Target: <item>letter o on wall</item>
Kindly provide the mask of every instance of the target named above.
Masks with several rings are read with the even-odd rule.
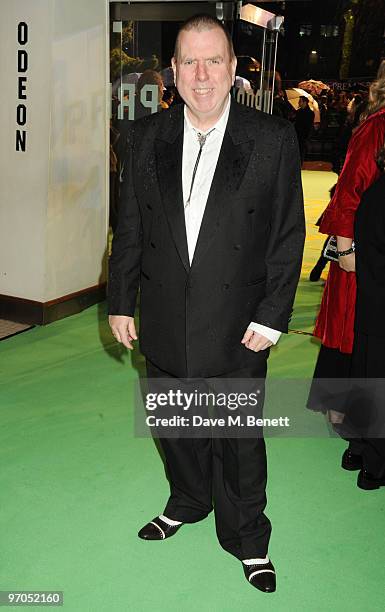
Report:
[[[25,45],[28,41],[28,27],[27,23],[21,21],[18,25],[18,43],[21,45]]]
[[[19,126],[23,126],[26,124],[27,116],[26,106],[22,104],[19,104],[17,108],[17,123]]]

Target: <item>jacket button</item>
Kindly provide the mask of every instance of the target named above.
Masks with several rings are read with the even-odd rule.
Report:
[[[227,284],[223,284],[222,288],[225,290],[229,289],[230,285],[226,283]]]
[[[149,204],[146,205],[148,210],[152,210],[152,206]]]
[[[154,243],[152,242],[150,242],[150,246],[155,249],[156,247]]]
[[[236,244],[233,246],[234,250],[239,250],[241,249],[241,245],[240,244]]]
[[[255,211],[255,209],[249,209],[248,212],[248,214],[253,214]]]

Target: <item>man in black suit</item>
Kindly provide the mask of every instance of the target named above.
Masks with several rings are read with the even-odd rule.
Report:
[[[236,104],[228,95],[235,78],[236,60],[229,34],[220,22],[205,14],[188,20],[179,32],[172,62],[176,85],[185,103],[133,123],[129,136],[124,191],[110,262],[109,299],[110,325],[115,338],[131,350],[137,337],[133,316],[140,286],[140,348],[146,359],[148,378],[174,381],[179,377],[185,381],[194,378],[230,381],[264,379],[269,348],[287,328],[300,271],[304,236],[304,225],[299,153],[295,132],[288,122]],[[217,535],[222,547],[242,561],[249,583],[265,592],[275,591],[275,570],[267,554],[271,525],[264,512],[266,501],[266,452],[263,438],[161,438],[172,493],[163,512],[139,531],[140,538],[160,540],[174,535],[181,525],[204,519],[214,506]]]
[[[309,138],[313,125],[315,114],[309,106],[309,99],[305,96],[299,96],[299,107],[296,113],[296,116],[294,124],[298,139],[300,151],[301,163],[303,163],[305,158],[307,142]]]

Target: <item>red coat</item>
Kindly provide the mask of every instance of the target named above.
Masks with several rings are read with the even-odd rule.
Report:
[[[364,191],[379,177],[380,173],[375,161],[376,152],[384,145],[385,135],[385,108],[370,116],[356,129],[350,141],[344,165],[336,187],[335,193],[323,215],[319,230],[321,233],[353,238],[353,233],[355,213]],[[335,348],[344,353],[352,353],[354,334],[353,330],[355,309],[356,291],[356,284],[355,273],[348,273],[342,270],[337,263],[331,262],[328,276],[325,286],[320,309],[313,334],[321,340],[323,345],[330,348]]]

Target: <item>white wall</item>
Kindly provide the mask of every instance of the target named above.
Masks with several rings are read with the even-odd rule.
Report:
[[[0,114],[0,293],[45,302],[99,284],[106,244],[107,224],[108,131],[107,118],[107,0],[1,0],[0,38],[2,47],[0,70],[1,97]],[[27,100],[22,102],[27,106],[27,152],[15,152],[15,144],[18,71],[17,66],[17,25],[21,20],[29,24],[29,41],[23,48],[28,49],[29,63],[26,86]]]
[[[47,212],[49,127],[51,80],[51,13],[50,0],[36,0],[32,2],[16,0],[2,0],[1,6],[0,31],[1,50],[0,71],[1,96],[0,113],[0,293],[39,300],[43,299],[45,291],[45,220]],[[27,75],[27,98],[24,102],[27,108],[27,147],[25,153],[15,151],[16,119],[16,110],[18,103],[18,85],[17,52],[19,48],[27,49],[29,58],[29,65]],[[28,22],[29,26],[29,42],[23,47],[19,46],[17,40],[17,26],[20,21]]]

